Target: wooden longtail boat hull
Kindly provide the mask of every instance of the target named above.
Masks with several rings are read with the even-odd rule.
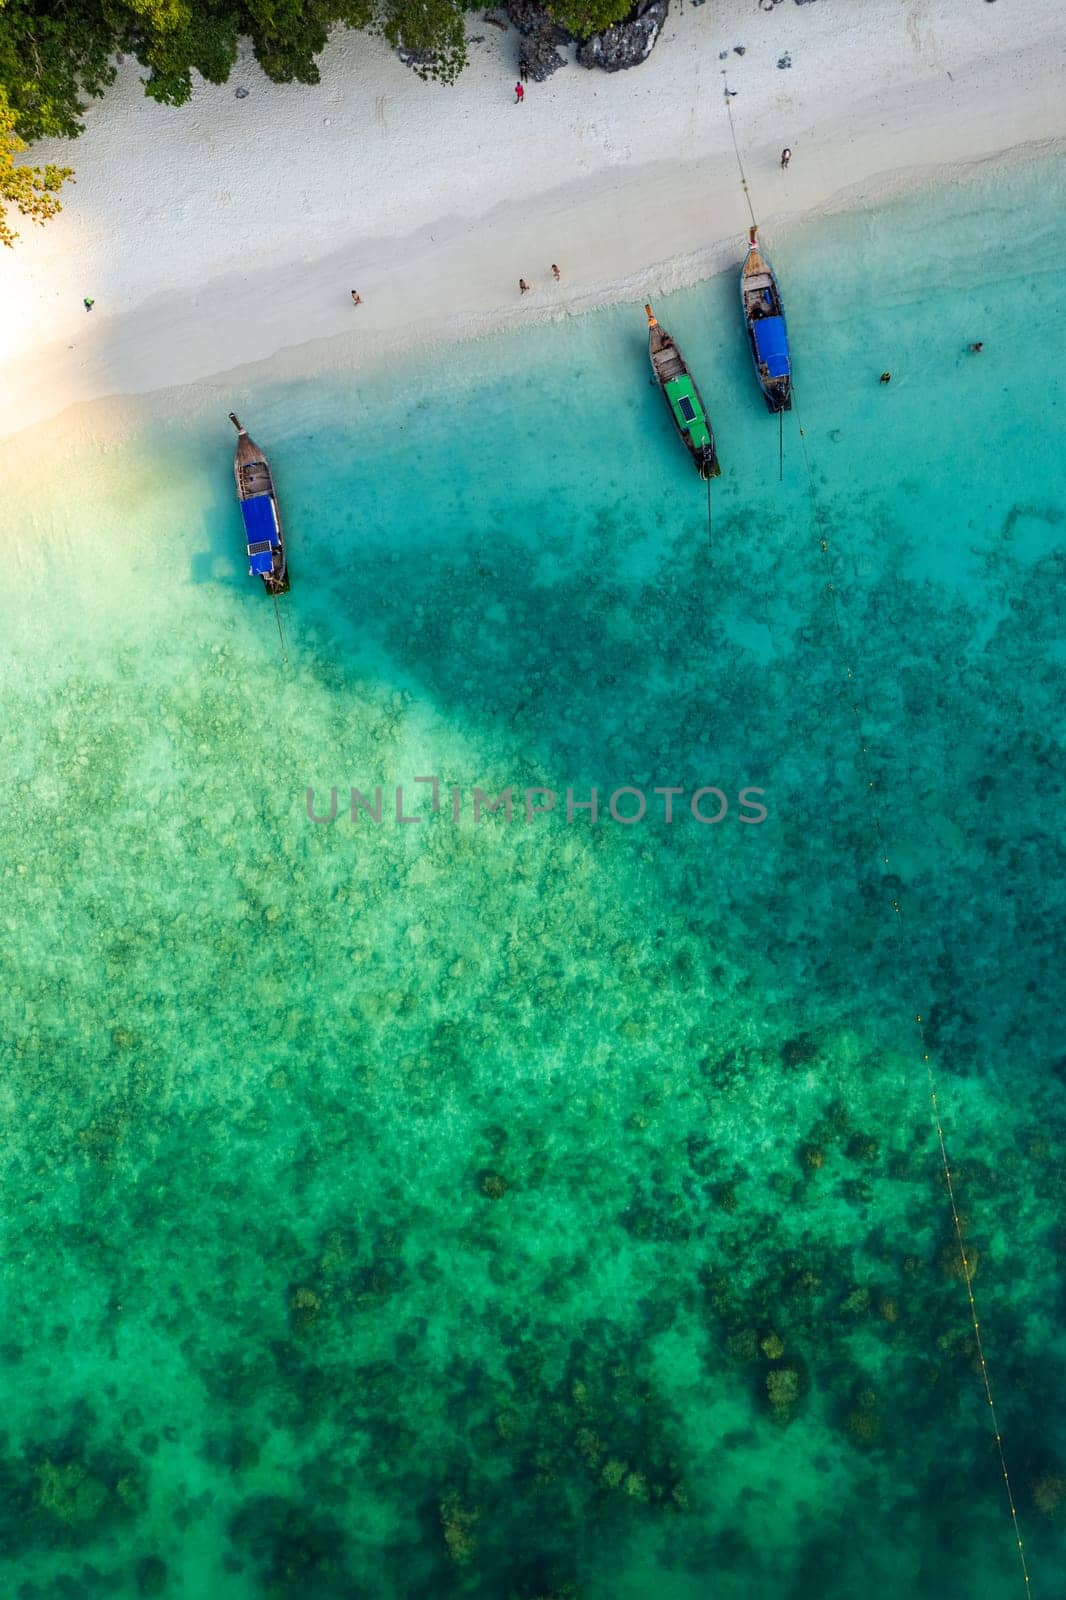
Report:
[[[653,378],[663,395],[675,429],[692,458],[701,478],[707,480],[719,476],[721,471],[708,412],[680,350],[674,340],[659,324],[650,307],[645,305],[649,328],[649,354]]]
[[[741,270],[740,285],[741,306],[757,380],[771,414],[791,409],[791,366],[787,330],[779,288],[771,264],[759,248],[756,239],[756,227],[749,231],[749,249]]]
[[[260,577],[268,594],[276,596],[286,593],[290,586],[283,532],[275,487],[268,461],[233,412],[228,415],[238,432],[234,463],[234,475],[245,528],[250,575]]]

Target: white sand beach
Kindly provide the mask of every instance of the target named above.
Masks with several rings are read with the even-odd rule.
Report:
[[[16,249],[0,252],[0,355],[6,370],[0,405],[0,434],[10,434],[88,400],[186,385],[269,359],[280,375],[382,359],[396,350],[685,286],[737,256],[748,221],[724,106],[724,71],[758,216],[767,229],[820,207],[857,203],[889,186],[1062,135],[1066,13],[1052,0],[784,0],[767,12],[754,0],[714,0],[670,13],[661,42],[642,68],[613,75],[569,65],[514,105],[518,37],[469,16],[472,64],[453,88],[424,83],[379,41],[342,32],[321,59],[321,86],[274,86],[259,72],[248,47],[228,86],[198,85],[190,105],[174,110],[145,100],[136,64],[123,64],[115,87],[90,109],[79,141],[36,146],[30,159],[67,161],[77,169],[60,217],[42,229],[25,222]],[[778,163],[784,145],[794,152],[787,173]],[[534,288],[519,296],[520,275]]]

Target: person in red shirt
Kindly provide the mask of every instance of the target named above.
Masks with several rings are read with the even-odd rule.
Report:
[[[521,82],[519,80],[515,85],[515,103],[520,104],[524,99],[524,88]]]

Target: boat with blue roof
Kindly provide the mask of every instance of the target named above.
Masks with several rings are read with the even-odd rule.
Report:
[[[709,415],[686,363],[676,342],[659,324],[649,304],[645,306],[649,330],[649,352],[654,381],[659,385],[678,434],[692,457],[701,478],[707,480],[719,476],[721,471]]]
[[[268,461],[233,412],[228,415],[238,433],[234,464],[235,479],[245,532],[250,575],[261,578],[267,593],[275,597],[286,593],[290,586],[284,540],[275,487]]]
[[[741,302],[757,378],[771,414],[792,409],[791,384],[792,380],[788,336],[782,301],[775,274],[769,261],[757,245],[757,227],[752,226],[749,233],[749,247],[741,272]]]

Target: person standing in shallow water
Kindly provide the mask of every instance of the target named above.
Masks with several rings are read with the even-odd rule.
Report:
[[[891,382],[891,373],[885,370],[880,376],[880,383],[885,386]]]
[[[983,342],[980,341],[970,344],[969,349],[971,353],[981,353],[983,350]]]

